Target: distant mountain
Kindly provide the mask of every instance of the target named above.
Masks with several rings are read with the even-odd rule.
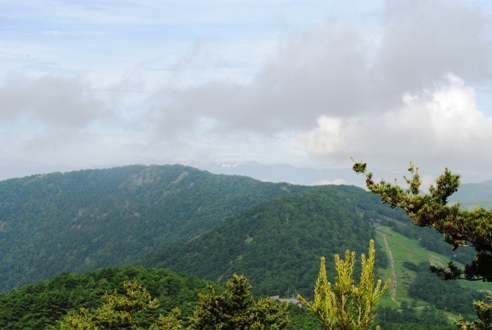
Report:
[[[0,166],[0,180],[4,180],[12,178],[19,178],[32,175],[39,174],[44,174],[56,172],[66,172],[73,171],[79,169],[74,167],[65,165],[60,165],[56,166],[35,166],[31,167],[9,166]]]
[[[302,193],[276,198],[253,207],[239,215],[225,221],[211,230],[191,239],[174,243],[143,258],[140,263],[147,267],[163,267],[212,280],[225,280],[234,272],[245,274],[253,285],[255,292],[270,295],[279,294],[285,296],[296,291],[308,296],[312,293],[312,288],[319,269],[319,258],[324,255],[330,260],[335,253],[344,254],[346,250],[354,250],[359,254],[367,251],[369,240],[375,236],[369,220],[387,216],[397,218],[406,218],[403,213],[380,204],[380,200],[359,188],[351,186],[324,186],[313,188]],[[386,256],[380,255],[377,260],[383,264]],[[327,262],[327,266],[333,270],[333,262]]]
[[[258,163],[254,161],[247,162],[227,163],[216,162],[208,164],[199,168],[218,174],[239,175],[248,176],[259,180],[271,182],[286,182],[294,184],[309,185],[338,184],[357,184],[357,177],[355,173],[348,168],[342,169],[323,169],[301,168],[296,167],[286,164],[275,164],[269,165]]]
[[[488,209],[492,209],[492,180],[488,180],[480,183],[467,183],[460,185],[457,192],[450,197],[450,201],[453,202],[460,201],[463,205],[465,207],[469,209],[473,209],[476,203],[480,206],[484,207]]]
[[[80,273],[102,267],[133,264],[168,268],[207,279],[225,282],[234,272],[245,274],[252,283],[255,294],[290,296],[297,292],[309,298],[319,270],[319,256],[326,256],[329,276],[334,277],[333,254],[344,254],[345,250],[357,251],[358,256],[367,251],[369,239],[378,237],[377,259],[378,277],[393,276],[384,249],[390,249],[398,278],[397,302],[407,302],[416,297],[419,305],[433,303],[420,291],[411,296],[407,291],[412,287],[421,288],[415,278],[425,277],[427,285],[431,281],[424,272],[427,261],[445,264],[448,258],[467,263],[474,254],[470,249],[452,250],[434,230],[413,226],[403,211],[380,204],[380,199],[357,187],[341,185],[311,187],[263,182],[238,175],[218,175],[181,165],[160,166],[130,166],[108,169],[46,174],[0,181],[0,291],[6,291],[24,284],[46,279],[65,271]],[[81,278],[63,273],[48,283],[28,286],[5,295],[0,294],[0,306],[10,306],[9,315],[0,313],[0,325],[12,315],[22,320],[24,313],[32,313],[30,321],[43,320],[86,302],[83,297],[90,296],[90,305],[108,288],[108,281],[113,284],[132,277],[126,272],[109,268]],[[197,282],[196,278],[178,280],[163,271],[129,268],[128,272],[145,281],[151,278],[150,290],[164,290],[167,294]],[[484,183],[476,185],[463,184],[456,196],[462,200],[487,201],[492,183]],[[185,290],[188,298],[178,301],[190,311],[192,306],[191,290]],[[384,297],[385,306],[399,307],[396,300]],[[166,298],[165,305],[168,309],[175,303],[174,298]],[[89,295],[84,292],[85,285],[95,291]],[[441,283],[432,283],[437,290]],[[453,301],[448,293],[441,293]],[[376,232],[373,225],[380,225]],[[17,328],[29,328],[20,324]]]
[[[216,174],[237,175],[243,175],[263,181],[272,182],[284,182],[303,185],[338,185],[343,184],[364,187],[365,183],[364,178],[351,170],[351,164],[349,159],[346,168],[328,168],[318,169],[303,167],[297,167],[287,164],[262,164],[254,161],[234,162],[216,162],[198,167]],[[399,171],[377,168],[370,168],[374,173],[374,179],[384,178],[389,181],[393,181],[394,177],[403,180],[403,176],[409,174],[404,171]]]
[[[190,167],[178,165],[160,166],[131,166],[100,170],[87,170],[64,173],[54,173],[0,181],[0,292],[25,284],[48,278],[63,271],[80,272],[113,265],[125,265],[154,250],[178,239],[191,237],[216,225],[228,217],[235,215],[259,203],[275,197],[306,190],[307,187],[261,182],[247,177],[216,175]]]

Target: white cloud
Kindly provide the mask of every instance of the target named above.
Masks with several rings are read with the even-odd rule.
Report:
[[[2,105],[0,116],[4,121],[16,122],[21,120],[34,121],[54,127],[60,127],[81,128],[86,127],[97,120],[109,117],[110,113],[95,97],[89,85],[85,84],[77,77],[62,77],[50,75],[46,75],[36,79],[32,79],[18,74],[10,74],[0,89],[0,101]]]
[[[369,116],[357,116],[335,121],[320,116],[318,127],[299,137],[305,138],[308,149],[312,154],[345,158],[352,156],[358,159],[376,159],[379,165],[386,163],[401,166],[411,160],[418,164],[425,165],[429,168],[452,166],[461,170],[468,168],[485,169],[492,160],[489,150],[492,143],[492,118],[486,116],[477,109],[474,90],[456,76],[448,75],[431,90],[425,90],[415,94],[405,94],[402,99],[402,105],[398,108],[381,114]]]
[[[301,32],[292,34],[280,47],[278,53],[264,64],[250,83],[242,85],[230,81],[210,82],[196,86],[177,90],[165,89],[155,95],[154,119],[166,128],[160,131],[175,131],[193,130],[200,118],[206,117],[217,122],[217,128],[226,131],[251,131],[269,135],[288,130],[303,130],[314,127],[322,116],[337,118],[348,118],[363,114],[374,115],[399,106],[404,93],[414,94],[430,88],[445,75],[450,73],[475,82],[492,79],[492,48],[486,37],[486,21],[479,11],[458,2],[429,1],[398,1],[387,6],[386,16],[379,28],[367,29],[352,22],[335,21]]]
[[[346,185],[347,183],[347,181],[343,179],[336,179],[332,181],[326,180],[316,181],[318,182],[313,183],[313,185]]]
[[[15,148],[33,151],[57,149],[59,159],[63,159],[63,151],[74,145],[89,158],[101,157],[115,162],[146,159],[243,160],[248,158],[271,163],[280,160],[289,163],[347,165],[350,156],[391,166],[406,166],[408,161],[483,169],[489,160],[487,149],[491,142],[491,122],[477,103],[486,89],[475,88],[492,84],[492,47],[490,35],[490,13],[463,1],[378,1],[356,5],[341,5],[339,1],[320,5],[313,2],[254,2],[208,2],[197,6],[189,2],[138,3],[134,2],[100,4],[77,1],[44,2],[33,7],[26,1],[3,12],[10,20],[0,20],[0,24],[19,24],[19,28],[2,35],[0,74],[4,75],[0,89],[0,131],[2,142],[13,141],[11,134],[16,134]],[[5,75],[13,69],[26,75]]]
[[[338,149],[341,143],[342,127],[342,120],[338,118],[332,118],[322,115],[318,120],[318,127],[306,134],[302,134],[300,136],[302,140],[303,135],[306,140],[307,138],[307,147],[313,154],[319,155],[335,153]]]
[[[100,132],[102,126],[107,132],[113,127],[119,125],[119,120],[114,113],[95,96],[91,86],[79,77],[65,77],[53,75],[44,75],[38,78],[30,78],[24,75],[11,73],[0,87],[0,102],[2,106],[0,110],[0,140],[5,147],[3,151],[4,157],[18,157],[24,153],[31,159],[35,152],[45,156],[48,151],[51,156],[47,163],[54,160],[52,152],[58,152],[73,153],[72,147],[78,146],[78,153],[82,151],[81,145],[94,143],[94,139]]]

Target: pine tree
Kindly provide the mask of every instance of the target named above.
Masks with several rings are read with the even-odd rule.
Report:
[[[353,276],[355,268],[356,257],[355,252],[346,251],[345,260],[341,260],[339,255],[335,255],[335,265],[338,276],[336,277],[334,287],[327,279],[325,264],[325,258],[321,258],[320,270],[314,290],[314,302],[310,303],[306,299],[299,295],[298,297],[309,309],[315,313],[328,330],[366,330],[371,329],[375,316],[376,309],[379,299],[387,289],[390,283],[389,278],[383,286],[380,279],[375,285],[373,272],[375,256],[374,241],[371,239],[369,249],[369,259],[362,253],[361,260],[361,275],[359,285],[355,287]]]
[[[474,260],[462,269],[450,261],[447,268],[432,266],[430,270],[445,280],[464,279],[471,281],[481,280],[487,282],[492,282],[492,211],[477,206],[473,211],[462,209],[460,203],[447,205],[449,197],[458,190],[460,183],[460,175],[453,174],[446,168],[444,173],[438,177],[435,185],[430,185],[429,194],[421,194],[419,189],[422,182],[417,169],[411,162],[408,170],[412,176],[410,178],[404,177],[409,189],[402,189],[395,180],[394,184],[387,182],[383,179],[379,183],[374,181],[372,173],[367,171],[367,164],[363,162],[354,163],[353,170],[357,173],[365,174],[366,180],[366,186],[372,193],[381,196],[382,203],[389,204],[392,208],[401,207],[413,221],[416,226],[434,228],[444,236],[444,240],[452,246],[453,250],[465,246],[474,248],[476,252]],[[478,319],[473,322],[465,322],[461,320],[455,323],[463,329],[492,329],[492,303],[480,302],[473,302]],[[488,297],[491,302],[492,298]]]
[[[118,329],[124,329],[141,330],[145,329],[142,324],[146,322],[144,318],[145,312],[157,308],[159,304],[156,298],[153,299],[148,291],[136,282],[132,281],[128,281],[123,284],[127,294],[123,296],[119,295],[116,290],[110,295],[106,293],[104,296],[105,303],[95,310],[91,310],[81,307],[78,313],[67,315],[56,328],[51,327],[47,329],[87,330]],[[158,319],[150,326],[149,330],[178,330],[182,329],[181,323],[177,318],[180,313],[179,309],[174,309],[168,316],[164,317],[161,314]]]
[[[200,299],[193,314],[190,318],[192,324],[189,329],[208,330],[230,329],[237,330],[249,330],[286,329],[290,322],[287,316],[287,306],[285,303],[281,304],[275,302],[271,299],[267,298],[259,299],[257,302],[250,293],[251,287],[246,277],[234,274],[232,278],[228,280],[225,291],[219,295],[216,294],[212,286],[209,286],[209,293],[204,295],[199,295]]]

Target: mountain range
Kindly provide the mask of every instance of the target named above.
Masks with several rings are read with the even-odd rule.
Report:
[[[425,263],[453,259],[466,264],[473,255],[473,251],[462,249],[453,252],[436,233],[426,228],[414,227],[403,211],[380,204],[380,200],[359,187],[343,185],[308,186],[266,182],[239,175],[220,175],[182,165],[148,166],[137,165],[116,168],[53,173],[0,181],[0,291],[7,292],[24,285],[48,279],[63,272],[80,273],[115,266],[142,265],[148,268],[167,268],[204,279],[224,282],[234,273],[245,274],[252,284],[254,293],[289,297],[297,293],[309,298],[319,269],[319,258],[324,255],[329,261],[335,253],[344,254],[345,250],[353,250],[359,255],[367,251],[368,241],[375,238],[378,248],[377,267],[383,276],[401,276],[398,281],[404,283],[395,294],[399,302],[414,299],[420,304],[433,303],[420,293],[410,294],[410,288],[416,287],[415,278],[425,278]],[[464,184],[454,198],[468,207],[473,199],[486,206],[492,191],[490,181],[474,185]],[[397,239],[422,251],[433,251],[432,255],[421,252],[419,258],[412,257],[412,252],[398,253]],[[384,297],[385,306],[396,308],[397,302]],[[333,263],[327,262],[328,274],[334,274]],[[466,291],[487,290],[484,286],[474,286]],[[457,313],[469,313],[470,308],[461,310],[459,306],[453,310]],[[388,270],[396,266],[395,275]],[[390,248],[394,253],[390,259]]]

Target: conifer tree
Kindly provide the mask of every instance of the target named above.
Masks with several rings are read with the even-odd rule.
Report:
[[[421,182],[417,167],[416,169],[411,162],[408,170],[411,174],[411,178],[403,177],[409,186],[406,190],[401,188],[395,180],[394,184],[387,182],[383,179],[379,182],[373,181],[373,174],[367,171],[367,164],[363,162],[354,163],[353,170],[357,173],[365,174],[367,188],[374,194],[380,196],[383,204],[389,204],[392,208],[401,207],[413,221],[416,226],[434,228],[443,235],[445,241],[451,245],[453,250],[465,246],[474,248],[476,252],[474,260],[463,268],[460,268],[450,260],[447,268],[431,266],[431,270],[444,280],[465,279],[471,281],[481,280],[485,282],[492,282],[492,211],[477,206],[473,211],[462,209],[460,203],[447,205],[449,197],[458,190],[460,183],[460,175],[453,174],[446,168],[444,173],[437,178],[435,185],[431,185],[428,194],[421,194],[420,189]],[[455,323],[464,330],[492,330],[492,303],[477,301],[474,305],[478,320],[471,322],[466,322],[461,319]]]
[[[234,274],[232,278],[228,280],[225,291],[219,295],[216,294],[212,286],[209,286],[209,293],[204,295],[199,294],[200,298],[193,315],[190,319],[192,323],[189,329],[208,330],[230,329],[241,330],[277,330],[286,329],[290,322],[287,316],[287,306],[285,303],[281,304],[275,302],[269,298],[261,298],[257,302],[251,294],[251,286],[245,276]]]
[[[78,313],[67,315],[56,328],[50,327],[47,329],[87,330],[120,329],[142,330],[145,329],[142,324],[146,322],[144,314],[149,310],[156,309],[159,305],[156,298],[153,299],[148,291],[136,282],[128,281],[123,284],[127,294],[123,296],[119,295],[116,290],[110,295],[106,293],[104,296],[105,303],[95,310],[89,310],[81,307]],[[150,326],[149,330],[178,330],[182,329],[181,323],[177,318],[180,313],[179,309],[174,309],[168,316],[164,317],[161,314],[158,319]]]
[[[355,287],[353,275],[355,268],[356,257],[355,252],[346,251],[345,260],[341,260],[338,254],[334,256],[336,270],[338,275],[335,279],[334,287],[328,280],[326,273],[325,262],[325,258],[321,258],[321,263],[318,278],[314,290],[314,302],[310,303],[300,295],[298,295],[299,300],[317,315],[326,328],[330,330],[367,330],[372,328],[376,309],[379,299],[387,289],[390,283],[389,278],[383,286],[380,279],[375,285],[374,278],[374,264],[375,256],[374,241],[371,239],[369,247],[369,259],[362,253],[361,260],[361,273],[359,285]]]

